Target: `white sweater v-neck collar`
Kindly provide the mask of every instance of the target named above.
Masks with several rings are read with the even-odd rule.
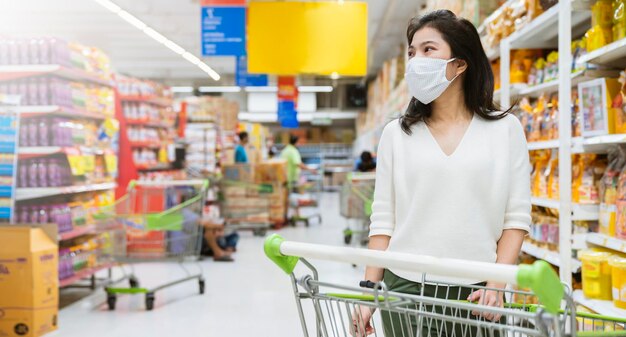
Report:
[[[423,127],[428,135],[429,135],[434,144],[438,147],[442,155],[446,158],[450,158],[454,156],[457,151],[462,147],[464,142],[468,135],[471,131],[473,123],[476,118],[476,114],[473,114],[466,128],[462,137],[454,149],[451,154],[446,154],[434,135],[426,123],[419,123],[419,127]]]

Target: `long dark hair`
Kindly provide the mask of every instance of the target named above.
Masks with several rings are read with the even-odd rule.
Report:
[[[407,40],[410,45],[416,32],[425,27],[434,28],[442,34],[444,40],[449,44],[453,58],[461,59],[468,63],[463,82],[464,102],[467,108],[472,112],[487,120],[497,120],[503,118],[510,112],[510,108],[504,112],[500,112],[500,107],[493,102],[494,78],[491,65],[483,49],[477,30],[471,22],[457,16],[449,10],[437,10],[420,17],[416,17],[410,20],[407,30]],[[419,122],[425,122],[432,115],[432,105],[422,103],[412,97],[405,114],[400,117],[401,129],[410,136],[412,126]]]

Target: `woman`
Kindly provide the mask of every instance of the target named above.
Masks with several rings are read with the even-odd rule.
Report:
[[[404,115],[386,126],[379,142],[375,192],[371,220],[369,249],[390,251],[505,264],[516,264],[524,235],[528,232],[530,221],[530,167],[524,131],[518,120],[507,112],[499,112],[493,101],[494,80],[490,64],[483,50],[477,31],[471,23],[446,10],[439,10],[411,20],[407,30],[409,60],[407,66],[406,80],[412,98]],[[427,280],[469,285],[436,290],[433,285],[422,285],[422,275],[398,270],[367,267],[364,279],[376,282],[383,280],[391,291],[419,294],[423,287],[426,296],[466,299],[490,306],[503,306],[503,293],[495,290],[472,292],[470,286],[479,284],[496,289],[504,289],[505,285],[484,280],[458,279],[427,275]],[[370,322],[372,310],[363,306],[359,309],[363,319],[354,322],[358,329],[368,334],[373,332]],[[391,326],[399,323],[398,318],[384,311],[382,316],[386,337],[394,336]],[[434,327],[416,326],[418,322],[412,321],[412,329],[422,329],[422,336],[442,336]],[[496,321],[500,316],[484,313],[483,318]],[[456,331],[455,335],[462,336],[462,332]],[[463,328],[457,324],[454,329]]]

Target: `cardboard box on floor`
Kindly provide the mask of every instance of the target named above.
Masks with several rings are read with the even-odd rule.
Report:
[[[0,337],[37,337],[57,329],[58,307],[58,256],[57,229],[56,225],[12,225],[0,227]]]

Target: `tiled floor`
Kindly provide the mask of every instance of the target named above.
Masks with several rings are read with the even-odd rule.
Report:
[[[200,262],[206,281],[206,294],[198,295],[198,285],[194,282],[184,283],[157,293],[155,309],[149,312],[145,310],[143,295],[119,297],[116,311],[108,311],[105,302],[104,290],[100,289],[90,296],[63,309],[59,319],[60,329],[49,336],[76,337],[121,337],[158,336],[169,337],[196,336],[261,336],[284,337],[303,336],[288,276],[266,258],[263,252],[263,238],[254,237],[248,232],[243,232],[235,263],[216,263],[210,260]],[[279,233],[290,240],[337,245],[343,245],[343,230],[347,223],[339,214],[339,194],[325,194],[320,208],[323,212],[323,224],[282,229]],[[313,261],[319,270],[321,279],[356,286],[363,276],[363,269],[340,263]],[[144,286],[154,285],[182,274],[182,270],[177,265],[161,264],[138,265],[136,271]],[[71,292],[64,291],[64,296],[68,298]],[[313,315],[309,310],[307,316]]]

